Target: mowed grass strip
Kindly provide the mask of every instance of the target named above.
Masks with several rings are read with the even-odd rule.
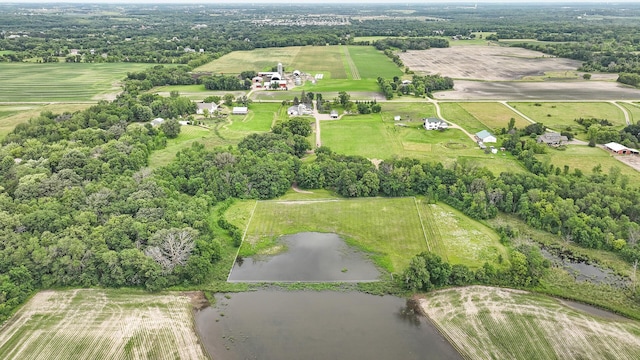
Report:
[[[631,123],[634,124],[640,122],[640,105],[632,103],[618,102],[618,104],[625,108],[630,117]]]
[[[531,123],[507,107],[500,103],[482,102],[469,102],[465,103],[458,103],[461,107],[483,124],[495,132],[503,128],[507,128],[511,118],[515,118],[515,126],[521,129],[531,124]]]
[[[142,291],[128,290],[85,290],[43,291],[37,294],[18,311],[0,330],[0,358],[5,359],[111,359],[207,359],[196,334],[193,321],[192,308],[189,297],[177,294],[149,294]]]
[[[508,261],[508,251],[499,241],[499,237],[496,232],[487,226],[471,219],[457,210],[445,204],[429,204],[431,215],[438,227],[446,257],[451,264],[464,264],[472,268],[477,268],[482,267],[486,261],[498,267],[505,266]],[[501,265],[500,257],[503,265]]]
[[[0,63],[0,102],[40,102],[63,101],[84,101],[97,100],[104,96],[122,91],[117,82],[122,80],[128,72],[140,71],[153,64],[115,63],[101,63],[97,64],[85,63],[54,63],[42,64],[20,63]]]
[[[473,115],[466,110],[460,103],[454,103],[444,102],[440,104],[443,117],[448,120],[460,126],[472,134],[484,130],[493,131],[492,129],[484,124]]]
[[[378,265],[391,272],[400,272],[408,265],[410,258],[419,253],[428,250],[417,209],[413,198],[366,198],[348,200],[336,199],[305,201],[262,201],[258,202],[248,227],[243,247],[260,247],[260,242],[272,242],[275,237],[302,232],[316,232],[335,233],[344,237],[349,242],[370,253]]]
[[[584,129],[574,120],[580,118],[590,118],[607,119],[616,127],[620,129],[626,125],[624,115],[620,109],[613,104],[606,102],[569,102],[565,103],[561,102],[510,102],[509,104],[536,122],[542,123],[548,127],[558,131],[564,130],[568,127],[578,130]]]
[[[557,300],[549,297],[517,290],[473,286],[437,291],[426,295],[420,301],[421,307],[434,323],[453,343],[464,358],[477,359],[635,359],[640,358],[640,323],[636,321],[600,318],[566,306]]]
[[[376,79],[380,77],[391,79],[395,76],[401,77],[403,74],[402,72],[395,63],[380,51],[379,51],[372,46],[348,46],[348,50],[351,57],[358,70],[360,77],[364,79]]]
[[[302,47],[295,46],[293,47],[265,48],[243,51],[235,51],[225,55],[211,62],[194,69],[197,72],[211,72],[215,74],[239,74],[243,71],[251,70],[258,71],[269,71],[279,63],[283,64],[285,71],[289,72],[293,71],[293,60]]]

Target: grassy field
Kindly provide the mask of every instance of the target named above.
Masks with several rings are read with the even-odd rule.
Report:
[[[297,90],[301,90],[317,92],[334,92],[345,91],[349,93],[354,92],[379,92],[379,88],[375,79],[354,80],[350,80],[322,79],[324,80],[319,80],[314,84],[307,82],[303,86],[294,88]]]
[[[264,71],[269,71],[279,63],[282,63],[286,71],[293,71],[293,60],[301,49],[301,47],[285,47],[283,48],[264,48],[246,51],[235,51],[225,55],[209,63],[194,69],[194,71],[198,71],[229,74],[238,74],[245,70]],[[300,69],[302,72],[307,70]]]
[[[640,323],[632,321],[602,318],[570,307],[551,297],[514,290],[476,286],[437,291],[426,295],[419,301],[423,310],[466,359],[636,359],[640,357]]]
[[[396,126],[393,120],[381,121],[395,115],[389,109],[381,114],[375,114],[343,117],[340,121],[325,121],[321,124],[322,143],[337,152],[350,155],[359,155],[369,158],[388,159],[394,156],[411,157],[450,165],[456,161],[472,162],[475,166],[486,166],[497,175],[504,171],[522,171],[522,167],[510,154],[504,153],[493,155],[484,154],[462,131],[454,129],[443,131],[427,131],[422,128],[422,122],[418,119],[411,117],[412,121],[399,121],[409,126],[404,127]],[[425,104],[404,104],[414,113],[419,111]],[[432,111],[429,107],[425,107],[425,115]],[[390,105],[385,103],[384,109]]]
[[[207,359],[195,332],[191,302],[187,296],[175,294],[149,294],[141,291],[105,290],[68,290],[64,291],[42,291],[36,295],[15,314],[13,318],[0,329],[0,358],[5,359],[116,359]]]
[[[410,121],[421,122],[423,118],[436,117],[435,107],[431,104],[423,100],[421,102],[411,103],[386,103],[382,104],[382,119],[386,122],[393,122],[395,116],[401,116],[401,122],[405,123]]]
[[[629,176],[632,182],[640,180],[640,173],[629,166],[615,159],[610,152],[597,147],[579,146],[569,146],[563,151],[553,149],[549,149],[547,154],[535,155],[543,161],[547,160],[553,165],[562,169],[564,165],[568,165],[571,171],[578,169],[587,174],[591,174],[594,167],[600,164],[604,173],[608,173],[612,167],[618,167],[623,175]]]
[[[460,126],[466,130],[471,133],[476,133],[480,131],[485,130],[491,131],[493,130],[481,122],[458,103],[452,103],[444,102],[440,104],[442,113],[444,118],[451,121]]]
[[[205,89],[203,85],[173,85],[171,86],[166,86],[156,87],[148,91],[150,93],[156,93],[162,96],[169,97],[171,91],[178,91],[180,96],[186,97],[192,100],[202,100],[209,96],[218,96],[222,97],[227,94],[233,94],[236,98],[247,94],[248,91],[213,91]]]
[[[55,114],[59,114],[65,112],[72,112],[83,110],[91,106],[91,104],[54,104],[46,105],[26,104],[24,105],[0,105],[0,140],[2,140],[16,125],[27,121],[32,118],[38,117],[42,111],[50,111]]]
[[[507,107],[500,103],[488,103],[484,102],[480,103],[476,102],[458,103],[462,108],[495,133],[496,132],[503,128],[507,128],[511,118],[515,118],[515,126],[518,128],[523,128],[531,124],[531,123]]]
[[[407,265],[411,257],[418,253],[431,250],[455,263],[463,263],[473,267],[481,266],[486,260],[497,264],[497,253],[506,255],[506,251],[497,240],[497,235],[485,226],[470,219],[445,205],[426,204],[421,199],[407,198],[377,198],[353,199],[325,198],[325,199],[257,201],[254,211],[249,202],[234,204],[225,215],[233,223],[239,226],[245,225],[247,230],[245,240],[240,251],[245,257],[257,253],[267,254],[273,252],[278,246],[275,240],[278,236],[311,231],[336,233],[345,237],[348,242],[370,253],[378,265],[393,273],[401,272]],[[447,224],[448,229],[441,228],[443,223]],[[323,196],[327,192],[320,191]]]
[[[117,83],[125,77],[127,72],[139,71],[148,67],[153,64],[116,63],[102,63],[98,64],[84,63],[61,63],[39,64],[15,63],[0,63],[0,102],[42,102],[65,101],[83,101],[108,99],[122,90]]]
[[[348,50],[353,61],[357,67],[360,77],[364,79],[376,79],[380,77],[391,79],[395,76],[401,77],[403,74],[402,72],[395,63],[381,52],[371,46],[349,46]]]
[[[632,124],[636,124],[636,123],[640,122],[640,105],[636,104],[631,104],[622,102],[618,102],[618,105],[619,104],[625,108],[629,114],[631,119],[630,119]]]
[[[216,122],[212,119],[199,119],[205,123],[205,127],[191,126],[181,126],[181,132],[177,138],[168,140],[167,146],[163,149],[153,152],[150,157],[149,164],[150,168],[156,168],[167,164],[174,158],[176,153],[182,149],[189,147],[195,142],[199,142],[209,147],[235,145],[247,135],[258,132],[265,132],[269,131],[276,120],[288,118],[286,111],[280,104],[272,103],[266,103],[262,104],[251,104],[249,113],[245,116],[239,115],[229,115],[226,120],[220,122]]]
[[[620,109],[611,103],[601,102],[572,102],[568,103],[544,102],[537,103],[529,102],[510,102],[509,104],[535,121],[542,123],[548,127],[557,130],[565,130],[565,128],[570,127],[575,130],[583,131],[583,127],[574,121],[576,118],[593,118],[606,119],[613,123],[615,127],[621,128],[626,126],[624,115]]]

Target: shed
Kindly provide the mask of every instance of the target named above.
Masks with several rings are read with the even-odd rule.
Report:
[[[639,152],[638,150],[630,148],[625,147],[625,146],[615,142],[609,142],[611,143],[604,144],[604,147],[618,154],[624,155],[625,154],[638,154]]]
[[[401,116],[397,115],[398,116],[394,116],[394,121],[400,121],[401,120]]]
[[[481,142],[486,143],[496,143],[497,141],[496,137],[486,130],[483,130],[475,134],[476,139]]]
[[[337,111],[336,110],[332,110],[330,113],[330,117],[333,119],[337,119],[338,117],[339,116]]]
[[[233,115],[244,115],[248,114],[248,107],[233,107],[232,112]]]
[[[151,125],[155,127],[158,126],[160,126],[164,121],[164,119],[162,118],[156,118],[151,121],[150,122]]]

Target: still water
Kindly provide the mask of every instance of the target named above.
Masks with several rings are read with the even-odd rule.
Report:
[[[261,290],[259,291],[216,296],[216,305],[196,312],[195,316],[196,328],[205,347],[213,359],[220,360],[252,359],[273,360],[302,359],[368,359],[372,360],[401,359],[462,359],[455,349],[446,341],[429,321],[415,312],[411,301],[391,296],[378,296],[355,292],[324,292],[302,291],[296,292]]]
[[[360,282],[377,280],[380,274],[371,261],[361,252],[348,246],[338,235],[329,233],[306,232],[282,237],[277,241],[288,249],[280,254],[269,256],[257,256],[236,261],[229,277],[229,282],[281,282],[304,281],[316,282],[329,281],[356,281]]]

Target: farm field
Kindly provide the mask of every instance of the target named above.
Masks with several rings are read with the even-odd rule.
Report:
[[[604,102],[570,102],[566,103],[558,102],[510,102],[509,104],[533,120],[539,122],[552,129],[560,131],[570,127],[575,131],[581,133],[585,132],[584,128],[575,121],[575,119],[582,118],[590,118],[607,119],[617,128],[623,128],[626,124],[624,115],[618,107],[610,103]]]
[[[418,300],[423,310],[461,353],[463,357],[471,359],[597,359],[637,359],[640,355],[640,324],[634,321],[611,318],[605,318],[573,308],[553,298],[517,290],[494,288],[479,286],[442,290],[427,294]]]
[[[404,74],[402,72],[395,63],[380,51],[371,46],[348,46],[348,50],[353,61],[356,66],[360,76],[363,79],[376,79],[380,77],[392,79],[395,75],[400,77]]]
[[[469,132],[473,134],[483,130],[494,131],[484,124],[462,106],[461,103],[454,103],[444,102],[439,104],[444,118],[460,126]]]
[[[627,175],[633,181],[640,181],[640,173],[631,167],[619,161],[608,151],[598,147],[578,146],[569,145],[564,151],[553,149],[549,149],[546,154],[536,155],[542,161],[548,160],[551,164],[562,169],[567,164],[571,173],[575,168],[580,170],[585,174],[591,174],[594,167],[601,164],[602,172],[608,174],[612,167],[616,167],[620,169],[622,175]]]
[[[287,200],[257,201],[253,215],[241,217],[231,207],[228,215],[241,225],[247,223],[246,235],[240,253],[245,254],[259,253],[266,254],[278,249],[274,239],[282,235],[313,231],[336,233],[345,237],[348,242],[370,253],[379,265],[391,272],[399,272],[406,267],[411,257],[423,251],[433,251],[445,258],[450,258],[453,263],[464,263],[472,267],[480,266],[486,261],[497,264],[497,255],[492,255],[492,251],[506,255],[506,250],[499,244],[497,235],[486,227],[468,218],[445,205],[440,204],[434,205],[427,204],[420,199],[408,198],[381,198],[349,199],[330,198],[310,200]],[[472,251],[478,251],[472,258],[450,255],[457,253],[468,254]],[[443,231],[440,223],[445,223],[452,228]],[[247,203],[238,205],[247,211]]]
[[[629,114],[632,125],[633,124],[640,122],[640,106],[639,104],[635,104],[622,102],[618,102],[618,104],[622,106],[626,109],[628,114]]]
[[[93,104],[78,104],[67,103],[63,104],[51,104],[47,105],[35,104],[7,105],[0,105],[0,141],[10,132],[14,129],[17,124],[26,122],[30,119],[39,116],[42,111],[50,111],[55,114],[66,112],[72,112],[83,110],[91,106]]]
[[[113,98],[115,94],[122,90],[117,83],[125,77],[127,72],[139,71],[151,66],[152,64],[118,63],[55,63],[45,64],[13,63],[0,63],[0,102],[58,102],[91,101]]]
[[[437,74],[458,79],[470,79],[494,81],[517,80],[525,76],[538,75],[551,71],[576,70],[580,65],[580,61],[558,58],[551,58],[540,52],[520,48],[493,46],[453,46],[448,48],[434,48],[426,50],[411,50],[398,54],[406,66],[418,73]],[[461,43],[464,41],[450,41],[450,43]],[[476,42],[481,40],[471,40]]]
[[[141,291],[103,290],[84,290],[42,291],[37,294],[15,314],[13,318],[0,329],[0,358],[5,359],[102,359],[207,359],[196,334],[193,319],[191,300],[187,296],[175,294],[149,294]]]
[[[434,105],[423,100],[421,102],[411,103],[391,103],[389,102],[382,104],[382,112],[381,112],[383,121],[388,122],[394,122],[394,116],[401,116],[401,123],[409,123],[413,122],[422,124],[422,118],[436,117],[436,113]]]
[[[459,105],[470,114],[495,133],[496,132],[503,128],[507,128],[511,118],[515,118],[515,126],[521,129],[531,124],[530,122],[507,107],[500,103],[492,103],[464,102],[459,103]]]
[[[497,175],[504,171],[522,171],[522,167],[511,155],[504,153],[493,155],[488,155],[479,150],[474,142],[461,131],[456,129],[449,129],[445,131],[428,131],[424,130],[420,121],[399,121],[408,127],[395,126],[394,121],[382,121],[381,117],[389,118],[390,114],[382,114],[360,115],[356,117],[344,117],[338,121],[323,121],[321,125],[322,143],[337,152],[349,155],[358,155],[373,159],[389,159],[394,156],[409,157],[443,163],[446,167],[457,161],[471,162],[476,166],[485,166]]]
[[[156,87],[148,91],[150,93],[156,93],[167,98],[172,91],[178,91],[179,95],[194,100],[202,100],[209,96],[218,96],[222,97],[226,94],[233,94],[236,98],[247,94],[247,91],[213,91],[205,89],[203,85],[173,85],[167,86]]]
[[[282,63],[286,71],[292,71],[293,60],[302,47],[298,47],[268,48],[263,48],[246,51],[235,51],[225,55],[209,63],[196,68],[194,71],[199,72],[211,72],[215,74],[221,73],[228,74],[239,74],[244,70],[268,71],[279,63]],[[300,69],[302,72],[307,70]]]

